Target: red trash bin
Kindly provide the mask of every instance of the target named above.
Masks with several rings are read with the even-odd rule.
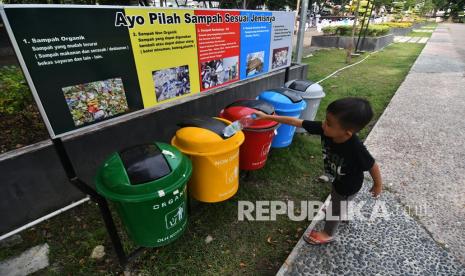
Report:
[[[245,141],[241,146],[239,156],[240,162],[239,166],[241,170],[256,170],[261,168],[265,165],[272,141],[275,135],[275,131],[279,124],[276,122],[258,119],[253,122],[253,124],[244,129]],[[221,111],[219,116],[230,121],[235,121],[245,116],[252,114],[258,110],[268,114],[274,114],[274,107],[265,101],[252,99],[241,99],[230,104]]]

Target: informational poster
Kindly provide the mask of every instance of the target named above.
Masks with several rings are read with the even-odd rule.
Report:
[[[244,23],[241,24],[241,71],[240,73],[241,79],[244,79],[262,74],[269,71],[270,43],[272,22],[276,19],[271,12],[249,11],[242,11],[241,16]]]
[[[200,23],[196,25],[198,49],[198,57],[200,73],[201,91],[209,89],[239,80],[239,66],[240,44],[240,23],[235,21],[227,23],[222,19],[231,18],[238,18],[241,14],[237,11],[228,11],[230,12],[211,10],[196,10],[195,13],[198,16],[211,16],[216,19],[217,23]]]
[[[274,13],[274,20],[272,24],[269,57],[270,70],[275,70],[284,68],[289,66],[292,56],[292,45],[289,45],[289,41],[293,40],[292,39],[293,31],[293,25],[289,25],[289,22],[294,20],[294,14],[290,13]]]
[[[191,18],[195,13],[190,10],[179,10],[175,9],[165,10],[155,13],[153,9],[125,8],[125,14],[126,20],[121,20],[122,24],[130,19],[143,21],[137,18],[143,18],[144,24],[135,24],[129,31],[138,76],[144,104],[144,107],[150,107],[162,102],[175,99],[179,97],[199,92],[200,88],[198,76],[199,74],[197,54],[196,28],[195,24],[182,24],[182,29],[180,26],[181,18]]]
[[[136,111],[212,89],[289,66],[291,60],[294,13],[257,11],[184,9],[162,9],[143,7],[50,5],[0,5],[1,15],[36,101],[52,138],[81,130],[91,125]]]

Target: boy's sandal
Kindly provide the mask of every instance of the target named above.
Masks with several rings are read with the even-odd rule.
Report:
[[[317,231],[313,230],[308,234],[306,236],[304,233],[303,237],[304,241],[310,244],[317,245],[319,245],[329,243],[335,240],[335,237],[332,237],[328,239],[324,240],[320,239],[314,234],[318,233]]]

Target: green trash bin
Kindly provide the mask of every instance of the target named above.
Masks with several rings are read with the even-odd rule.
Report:
[[[139,246],[150,247],[156,247],[166,245],[181,236],[187,226],[187,192],[186,185],[192,173],[191,160],[174,147],[163,143],[155,143],[135,146],[114,154],[99,168],[95,179],[97,192],[112,202],[113,202],[130,238]]]

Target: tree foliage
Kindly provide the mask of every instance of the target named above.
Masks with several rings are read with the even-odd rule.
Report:
[[[286,6],[290,6],[288,7],[292,10],[294,10],[296,9],[297,1],[293,0],[266,0],[265,2],[269,10],[284,10]],[[309,3],[310,5],[310,0]]]
[[[460,12],[463,12],[465,9],[465,0],[453,0],[455,1],[450,1],[448,7],[450,8],[450,12],[449,16],[453,18],[457,18]]]
[[[1,0],[6,4],[86,4],[91,5],[96,4],[96,0]]]
[[[285,10],[287,6],[292,10],[296,9],[297,0],[247,0],[246,3],[247,9],[253,10],[265,4],[269,10]],[[243,9],[243,0],[224,0],[220,2],[220,8],[230,9],[237,8]]]

